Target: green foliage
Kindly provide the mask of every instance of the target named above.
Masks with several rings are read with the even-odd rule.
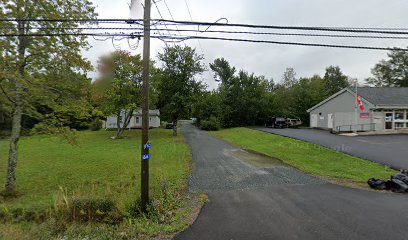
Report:
[[[21,135],[23,114],[38,119],[42,119],[43,112],[36,110],[45,105],[47,115],[57,112],[61,109],[54,106],[64,106],[56,95],[70,95],[60,90],[71,78],[82,75],[81,80],[85,79],[87,71],[92,70],[91,64],[82,55],[81,51],[89,47],[86,36],[80,34],[83,29],[77,28],[81,23],[72,21],[55,22],[43,21],[34,21],[30,19],[91,19],[96,17],[92,3],[88,0],[66,1],[53,1],[39,0],[35,1],[21,0],[0,0],[0,19],[17,19],[17,21],[0,21],[0,27],[4,34],[19,35],[18,37],[8,37],[0,38],[0,90],[6,96],[8,108],[12,114],[12,129],[10,138],[7,181],[5,185],[6,191],[14,191],[16,186],[16,168],[18,160],[19,139]],[[53,86],[54,81],[58,81],[60,76],[63,80],[57,87]],[[49,34],[56,33],[60,36],[37,36],[45,33]],[[72,34],[64,35],[64,30],[77,33],[74,37]],[[82,90],[81,86],[77,86],[75,89]],[[60,119],[57,115],[51,119]]]
[[[135,110],[141,106],[142,76],[143,61],[140,55],[132,55],[128,52],[124,51],[115,51],[108,55],[100,57],[98,64],[99,64],[99,70],[101,77],[94,85],[94,100],[105,115],[115,114],[123,110]]]
[[[194,116],[197,118],[199,126],[202,120],[208,120],[212,117],[219,119],[220,123],[223,127],[228,127],[250,125],[262,123],[268,110],[268,92],[273,88],[273,84],[262,76],[256,76],[242,70],[235,75],[236,70],[224,59],[216,59],[210,66],[214,72],[221,80],[218,90],[211,93],[207,93],[202,96],[197,104],[194,108],[195,109]],[[214,121],[210,121],[212,124]]]
[[[292,100],[293,100],[291,112],[292,113],[288,116],[302,119],[305,123],[309,123],[309,114],[307,111],[308,109],[322,101],[327,97],[326,92],[324,81],[320,76],[316,75],[310,78],[301,78],[298,83],[291,89],[291,93],[293,97]]]
[[[207,120],[204,120],[200,121],[199,126],[202,130],[211,131],[217,131],[221,129],[220,124],[217,118],[213,117],[211,117]]]
[[[343,74],[339,66],[329,66],[326,70],[325,74],[323,78],[324,82],[325,82],[326,88],[327,93],[329,96],[334,94],[346,87],[349,87],[348,77]]]
[[[31,36],[1,38],[0,43],[2,47],[0,51],[0,87],[4,90],[7,100],[3,102],[12,110],[18,102],[15,98],[19,95],[26,114],[42,120],[44,114],[56,113],[57,119],[61,119],[66,127],[71,124],[73,119],[78,118],[83,122],[85,115],[89,112],[86,99],[90,81],[86,76],[86,72],[92,69],[91,63],[82,57],[81,50],[89,47],[86,36],[32,37]],[[96,17],[92,3],[86,0],[72,1],[62,1],[57,4],[45,0],[31,1],[1,0],[2,11],[0,11],[0,19],[51,19],[60,18],[87,19]],[[70,22],[44,22],[26,21],[17,24],[10,22],[1,22],[0,27],[8,34],[32,34],[51,33],[48,28],[73,28],[78,27],[80,23]],[[17,91],[18,86],[24,89],[24,91]],[[80,33],[80,29],[74,31]]]
[[[231,67],[228,61],[223,58],[218,58],[214,60],[214,63],[210,63],[210,66],[211,70],[216,74],[214,75],[220,79],[217,79],[226,85],[230,84],[230,81],[234,76],[236,72],[236,71],[235,67]]]
[[[142,76],[143,62],[140,55],[131,55],[130,52],[122,51],[115,51],[108,55],[100,57],[98,64],[101,77],[94,85],[94,101],[103,112],[105,116],[114,115],[118,116],[117,121],[118,128],[117,131],[116,138],[121,138],[124,131],[127,127],[133,115],[133,112],[141,107],[142,93]]]
[[[92,131],[99,131],[102,127],[102,122],[99,118],[95,118],[91,123],[89,126],[89,129]]]
[[[193,116],[197,118],[197,125],[201,127],[201,122],[204,121],[206,126],[215,121],[209,121],[211,117],[218,119],[222,127],[232,127],[264,124],[265,120],[273,116],[277,117],[300,118],[306,125],[309,121],[309,115],[306,111],[332,94],[348,86],[349,86],[349,78],[342,73],[339,67],[330,66],[326,69],[326,73],[323,79],[318,75],[308,78],[296,78],[296,73],[293,68],[287,68],[280,83],[275,83],[272,79],[268,80],[263,76],[257,76],[241,69],[236,75],[236,69],[229,64],[227,60],[222,58],[214,60],[210,67],[215,75],[221,82],[217,90],[210,92],[202,93],[193,107]]]
[[[387,54],[389,59],[385,60],[381,60],[372,70],[374,77],[366,79],[366,82],[370,85],[378,87],[408,87],[408,52],[401,50],[394,50]]]
[[[30,134],[33,135],[54,135],[59,137],[66,141],[70,144],[76,144],[76,132],[75,130],[68,127],[62,125],[61,123],[54,119],[46,119],[46,120],[37,124],[30,130]]]
[[[286,68],[286,69],[282,77],[282,81],[281,86],[283,86],[285,88],[290,88],[297,84],[298,80],[296,77],[296,73],[293,68]]]
[[[313,144],[289,138],[245,128],[233,128],[209,133],[212,135],[223,139],[246,149],[252,150],[278,159],[303,171],[315,175],[325,177],[330,177],[348,179],[365,184],[368,179],[373,177],[383,179],[397,172],[387,167],[362,159],[350,156],[340,152]]]
[[[203,57],[197,54],[195,50],[188,46],[184,47],[177,45],[171,47],[169,46],[165,48],[163,52],[158,54],[159,59],[163,65],[159,73],[160,77],[160,81],[158,85],[159,94],[159,106],[161,111],[161,115],[164,120],[175,122],[183,118],[188,118],[191,116],[192,106],[196,101],[196,97],[202,92],[205,86],[194,78],[197,74],[201,74],[205,69],[202,63]]]
[[[213,91],[211,92],[204,92],[199,96],[197,96],[197,100],[195,104],[193,106],[193,110],[192,115],[197,119],[196,122],[197,125],[200,125],[201,121],[210,119],[210,117],[215,117],[217,118],[221,116],[222,112],[221,100],[220,95],[217,91]]]

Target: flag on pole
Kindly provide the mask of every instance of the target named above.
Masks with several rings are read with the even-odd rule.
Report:
[[[365,109],[360,96],[356,95],[356,101],[360,110],[360,111],[364,111]]]

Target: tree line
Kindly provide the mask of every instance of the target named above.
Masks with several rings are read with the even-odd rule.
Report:
[[[14,191],[16,186],[16,172],[20,137],[25,134],[57,134],[70,139],[76,131],[90,128],[96,130],[101,129],[101,121],[110,115],[120,115],[123,111],[125,119],[118,119],[116,138],[120,138],[133,113],[141,107],[141,85],[142,57],[125,51],[115,51],[99,58],[97,69],[100,75],[96,81],[87,77],[87,73],[93,70],[91,63],[81,55],[81,50],[90,47],[85,36],[40,36],[34,37],[26,35],[34,28],[78,28],[77,22],[33,22],[27,20],[41,18],[48,19],[69,17],[75,19],[87,19],[96,17],[93,5],[88,0],[62,1],[58,7],[48,1],[38,1],[3,1],[0,13],[0,19],[27,19],[16,23],[0,21],[0,28],[21,33],[19,37],[0,38],[0,110],[0,130],[5,130],[10,141],[5,189],[9,193]],[[160,109],[162,120],[177,124],[178,120],[194,117],[198,126],[209,131],[221,128],[262,124],[269,116],[279,116],[299,118],[308,123],[307,109],[339,90],[350,85],[354,80],[344,75],[338,66],[328,66],[324,76],[297,77],[294,69],[289,68],[283,73],[281,81],[277,82],[233,66],[224,58],[215,59],[208,67],[203,62],[204,56],[197,54],[196,50],[188,46],[174,45],[163,48],[157,56],[158,62],[151,61],[151,107]],[[378,63],[372,70],[374,76],[365,82],[370,85],[404,87],[408,87],[408,53],[396,50],[389,53],[388,58]],[[208,69],[214,73],[219,84],[216,89],[210,91],[204,82],[197,80],[197,76]],[[177,126],[173,132],[177,135]]]

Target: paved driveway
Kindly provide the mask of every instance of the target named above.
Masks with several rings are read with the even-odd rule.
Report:
[[[176,236],[175,239],[199,240],[204,239],[224,239],[228,240],[251,239],[300,239],[304,240],[331,239],[365,239],[369,240],[384,239],[407,239],[408,203],[408,196],[403,194],[381,193],[349,188],[330,184],[298,171],[272,159],[268,159],[245,152],[210,136],[189,124],[185,124],[182,128],[187,143],[191,146],[193,155],[193,171],[189,184],[191,191],[208,193],[210,202],[205,205],[196,221],[190,228]]]
[[[363,136],[349,137],[336,135],[324,130],[312,129],[276,129],[259,127],[255,129],[301,140],[310,142],[330,148],[355,156],[375,162],[397,169],[408,169],[408,135],[390,135],[368,136]]]

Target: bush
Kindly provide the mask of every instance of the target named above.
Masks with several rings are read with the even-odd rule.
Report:
[[[210,117],[210,119],[208,120],[201,120],[199,125],[200,129],[208,131],[217,131],[221,128],[218,119],[214,117]]]
[[[102,127],[102,121],[98,118],[96,118],[90,123],[89,128],[92,131],[99,131]]]
[[[71,219],[75,221],[84,221],[86,222],[90,221],[94,221],[110,223],[118,223],[122,220],[122,216],[118,209],[115,207],[115,203],[110,199],[106,198],[72,198],[69,204]]]

